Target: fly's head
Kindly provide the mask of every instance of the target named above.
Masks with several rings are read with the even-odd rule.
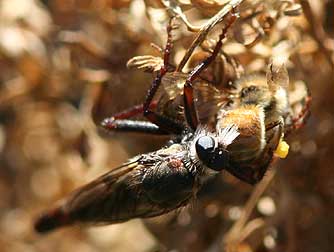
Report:
[[[238,129],[235,125],[231,124],[215,133],[211,133],[205,128],[198,129],[193,140],[191,143],[191,148],[192,156],[195,156],[203,165],[211,170],[218,172],[221,171],[228,166],[230,155],[228,147],[239,135]]]

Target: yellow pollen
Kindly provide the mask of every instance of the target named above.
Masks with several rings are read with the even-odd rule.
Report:
[[[280,141],[276,150],[275,151],[275,155],[279,157],[280,158],[286,158],[286,157],[288,154],[289,150],[289,146],[284,140],[280,140]]]

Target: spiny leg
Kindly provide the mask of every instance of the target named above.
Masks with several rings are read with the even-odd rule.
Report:
[[[138,133],[142,133],[158,135],[168,135],[169,133],[160,129],[158,126],[152,123],[147,121],[143,121],[131,120],[121,119],[123,120],[118,120],[108,121],[104,120],[102,123],[102,126],[109,131],[127,132]]]
[[[137,105],[129,109],[120,112],[116,114],[111,117],[107,118],[102,121],[101,126],[108,131],[112,131],[131,132],[151,134],[165,135],[167,132],[163,131],[156,125],[152,123],[145,121],[131,120],[127,120],[127,119],[143,113],[143,104]],[[156,108],[157,104],[155,101],[150,104],[150,109]]]
[[[305,125],[306,120],[310,114],[310,108],[312,97],[309,95],[305,97],[305,102],[302,109],[301,110],[296,116],[291,118],[285,129],[285,135],[287,135],[294,131],[299,129]]]
[[[279,120],[277,121],[271,122],[265,125],[265,131],[267,131],[271,130],[277,126],[280,125],[282,126],[283,125],[283,121]]]
[[[143,104],[138,104],[140,105],[136,105],[128,109],[126,109],[113,115],[112,117],[108,118],[107,119],[111,120],[128,119],[138,115],[142,114],[144,110],[144,108]],[[152,101],[150,105],[149,104],[150,109],[154,109],[157,107],[157,103],[156,101]]]
[[[294,118],[292,118],[293,128],[295,130],[296,130],[304,126],[305,122],[307,118],[310,114],[310,110],[311,100],[312,100],[311,96],[307,96],[305,99],[305,104],[303,108],[299,114]]]
[[[153,98],[157,91],[161,83],[161,80],[163,76],[167,73],[170,55],[172,47],[172,37],[171,32],[173,28],[172,25],[172,20],[174,19],[171,19],[167,27],[167,41],[166,46],[164,50],[164,64],[161,68],[154,80],[149,90],[144,103],[143,105],[144,111],[144,116],[146,111],[150,110],[150,108],[149,107],[153,99]]]
[[[167,73],[169,64],[170,55],[172,47],[172,35],[171,33],[173,29],[172,22],[173,19],[171,19],[167,27],[167,41],[166,46],[164,50],[164,64],[161,68],[154,80],[150,89],[149,90],[143,105],[143,113],[146,118],[151,122],[155,124],[163,131],[164,131],[176,134],[180,134],[184,130],[184,126],[162,115],[160,115],[153,111],[150,107],[150,105],[161,83],[162,77]]]
[[[189,126],[194,130],[196,130],[198,123],[198,117],[196,111],[194,102],[194,98],[192,82],[198,77],[201,72],[205,69],[214,61],[222,47],[222,41],[225,37],[227,32],[230,27],[234,22],[236,20],[237,16],[233,13],[229,22],[223,30],[219,37],[219,39],[211,55],[195,67],[190,73],[188,77],[184,86],[184,100],[185,114],[186,120]]]
[[[166,46],[164,50],[164,64],[160,71],[154,80],[150,89],[149,90],[144,103],[141,105],[137,105],[129,109],[116,114],[109,118],[104,119],[104,120],[101,124],[104,129],[111,131],[115,131],[138,132],[154,134],[166,134],[171,133],[180,134],[184,130],[184,126],[164,116],[156,114],[153,110],[157,107],[157,102],[153,100],[154,96],[156,93],[161,83],[161,79],[166,73],[168,69],[169,61],[170,54],[172,46],[172,39],[171,32],[173,28],[172,25],[172,18],[168,24],[167,31],[168,37]],[[150,122],[131,120],[125,120],[142,113]]]

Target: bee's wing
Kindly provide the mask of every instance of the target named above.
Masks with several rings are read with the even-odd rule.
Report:
[[[76,190],[55,207],[41,215],[35,223],[35,228],[38,232],[42,233],[50,231],[59,227],[69,225],[73,223],[80,222],[84,223],[119,222],[128,219],[131,214],[140,216],[146,214],[143,212],[139,213],[129,213],[129,211],[137,210],[135,205],[139,196],[140,192],[133,188],[139,183],[140,177],[140,171],[144,165],[139,163],[140,158],[137,158],[105,174],[100,177]],[[148,163],[145,168],[150,168]]]

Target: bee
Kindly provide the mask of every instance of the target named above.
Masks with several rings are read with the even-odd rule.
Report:
[[[226,169],[237,177],[251,184],[253,184],[261,180],[269,166],[273,158],[275,152],[283,140],[285,119],[288,114],[289,105],[287,92],[280,83],[275,82],[271,83],[263,75],[254,75],[252,76],[245,76],[236,81],[234,85],[235,89],[231,91],[230,97],[230,101],[218,114],[217,127],[223,127],[232,123],[238,126],[240,134],[238,141],[234,141],[229,148],[231,155],[231,160],[230,167]]]
[[[237,17],[232,13],[220,36],[211,55],[199,64],[188,74],[177,72],[168,72],[171,47],[171,22],[167,28],[168,39],[164,51],[163,64],[153,81],[144,103],[106,119],[101,123],[105,129],[113,131],[126,131],[165,135],[173,135],[172,140],[159,150],[138,155],[119,167],[108,172],[100,177],[76,190],[49,210],[41,214],[35,223],[35,230],[40,233],[45,233],[61,227],[77,224],[111,224],[124,222],[134,218],[144,218],[158,216],[187,205],[196,198],[197,193],[208,178],[224,170],[228,171],[243,181],[253,184],[261,180],[270,163],[283,136],[284,128],[284,121],[289,106],[287,96],[281,89],[280,84],[267,82],[260,78],[249,79],[245,77],[236,81],[234,87],[225,94],[198,77],[200,73],[212,63],[220,52],[226,33]],[[165,89],[165,96],[156,102],[154,98],[160,85]],[[128,118],[141,113],[146,117],[148,121],[131,120]],[[165,112],[159,114],[155,110],[159,107]],[[171,112],[168,108],[175,108]]]
[[[217,127],[222,128],[232,123],[238,126],[239,136],[229,147],[231,155],[231,167],[224,168],[240,179],[249,183],[253,184],[261,180],[274,157],[285,158],[288,153],[289,145],[284,141],[284,137],[292,131],[301,127],[309,114],[309,110],[311,99],[309,92],[305,83],[301,82],[294,82],[290,84],[288,73],[284,65],[274,59],[269,64],[266,75],[261,74],[245,75],[235,81],[227,91],[229,94],[229,101],[226,105],[222,106],[217,116]],[[297,103],[302,109],[295,109]]]

